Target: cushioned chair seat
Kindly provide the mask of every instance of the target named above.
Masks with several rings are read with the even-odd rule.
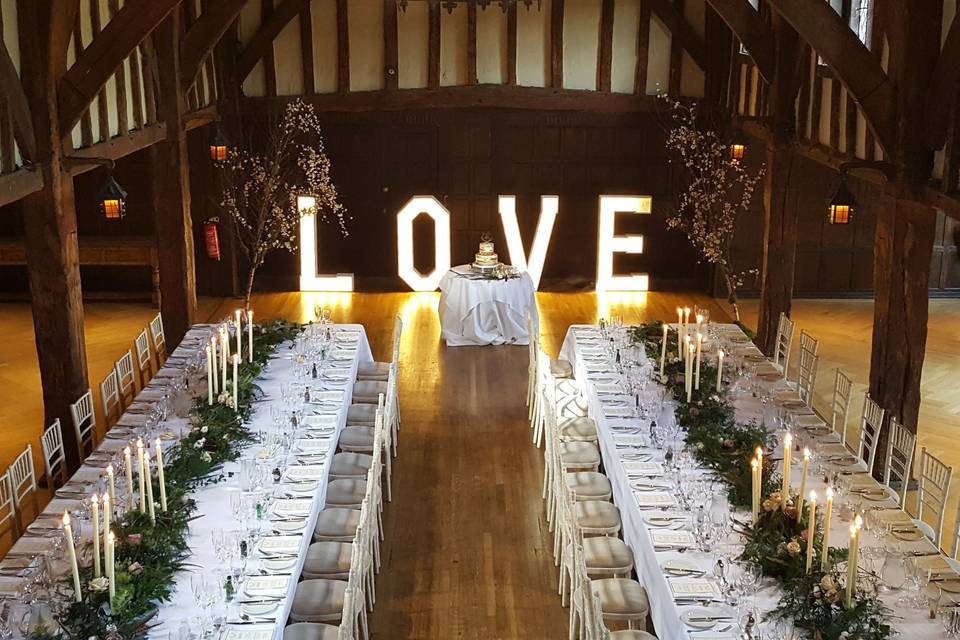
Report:
[[[380,394],[387,395],[387,383],[382,381],[367,381],[366,380],[355,383],[353,391],[353,401],[356,403],[377,404]]]
[[[328,539],[333,540],[352,541],[356,534],[357,529],[360,523],[360,509],[326,508],[319,512],[314,532],[314,540]]]
[[[645,590],[636,580],[621,578],[606,578],[592,581],[593,588],[599,597],[603,614],[608,615],[638,617],[645,617],[649,611],[649,601]]]
[[[351,567],[352,544],[347,542],[327,541],[313,542],[309,547],[304,562],[302,574],[305,579],[317,578],[331,578],[346,579]]]
[[[370,362],[366,363],[362,363],[358,365],[357,376],[357,380],[387,381],[391,365],[389,362]]]
[[[611,486],[608,478],[600,472],[589,472],[582,471],[580,472],[565,473],[565,481],[568,488],[575,493],[577,500],[606,499],[612,494]]]
[[[301,582],[297,585],[290,612],[290,619],[295,622],[337,622],[341,618],[347,581],[324,579],[309,579]]]
[[[560,439],[566,441],[580,441],[597,442],[597,437],[596,424],[594,420],[588,417],[574,417],[563,420],[559,423],[558,427]]]
[[[365,479],[337,479],[329,482],[327,486],[326,500],[326,504],[333,507],[352,507],[359,508],[365,496],[367,483]]]
[[[346,426],[368,426],[373,427],[375,424],[376,410],[377,408],[375,404],[357,403],[359,404],[351,404],[348,408]]]
[[[578,502],[573,506],[577,525],[587,533],[606,530],[614,532],[619,531],[621,520],[618,508],[611,502],[599,500],[587,500]]]
[[[372,456],[364,453],[341,452],[334,455],[330,469],[330,476],[337,478],[354,477],[361,478],[365,477],[372,464]]]
[[[623,630],[610,632],[608,637],[612,640],[657,640],[656,636],[653,635],[644,631],[632,630]],[[286,636],[283,640],[287,640]]]
[[[348,451],[364,453],[372,453],[374,441],[374,427],[360,426],[351,426],[344,429],[341,433],[338,442],[338,447],[344,451]]]
[[[632,552],[628,545],[620,538],[600,536],[598,537],[588,537],[583,540],[583,546],[584,556],[588,572],[593,573],[604,571],[617,574],[629,572],[633,567],[634,561]]]
[[[570,468],[575,467],[582,468],[598,466],[601,460],[599,451],[595,445],[589,442],[577,441],[573,442],[563,442],[559,443],[559,451],[561,462],[564,466]]]
[[[283,640],[338,640],[339,632],[339,627],[327,624],[311,623],[302,622],[292,624],[284,628],[283,636]]]
[[[550,373],[556,378],[569,378],[573,376],[573,367],[569,361],[562,359],[550,359]]]

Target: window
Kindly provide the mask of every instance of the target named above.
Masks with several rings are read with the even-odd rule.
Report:
[[[860,40],[869,47],[870,27],[871,27],[873,8],[873,0],[853,0],[853,10],[851,13],[851,26],[856,32]]]

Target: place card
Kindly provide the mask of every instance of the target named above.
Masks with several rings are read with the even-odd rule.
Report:
[[[608,363],[604,362],[598,362],[584,361],[584,368],[587,373],[611,373],[613,372],[611,368]]]
[[[641,448],[647,446],[647,440],[645,436],[638,435],[616,434],[612,437],[616,446],[621,447]]]
[[[275,625],[271,624],[251,626],[228,626],[225,635],[225,640],[272,640],[274,633]]]
[[[284,473],[285,477],[291,480],[316,480],[321,479],[326,465],[295,465],[287,468]],[[315,450],[310,453],[316,453]]]
[[[688,531],[656,530],[648,533],[655,548],[672,548],[691,547],[696,545],[695,540],[692,533]]]
[[[348,381],[350,376],[348,372],[341,371],[327,368],[321,374],[321,378],[327,381],[335,383],[340,383]]]
[[[338,423],[339,417],[337,414],[319,414],[315,415],[309,415],[304,417],[304,422],[307,428],[317,428],[336,427]]]
[[[356,350],[347,348],[343,346],[341,346],[329,353],[329,359],[336,361],[352,361],[355,356]]]
[[[634,409],[631,407],[603,406],[603,413],[605,417],[634,417]]]
[[[642,509],[647,508],[661,508],[674,505],[674,497],[668,493],[662,492],[634,492],[634,499],[637,507]]]
[[[664,470],[661,464],[656,462],[636,461],[620,461],[625,472],[630,475],[660,476],[664,475]]]
[[[594,386],[597,394],[601,396],[612,395],[625,395],[626,391],[621,385],[613,384],[598,384]]]
[[[280,554],[285,555],[296,554],[299,550],[302,539],[302,535],[290,535],[286,536],[265,536],[259,543],[258,548],[262,553],[275,555]]]
[[[279,592],[286,592],[290,577],[288,576],[254,576],[247,579],[245,590],[247,594],[252,596],[257,595],[273,594]]]
[[[718,592],[714,584],[708,580],[692,578],[693,579],[676,579],[668,581],[672,595],[676,599],[713,599],[719,596]]]
[[[311,402],[330,403],[330,402],[337,403],[342,403],[344,394],[343,389],[335,389],[337,390],[311,391]]]
[[[275,499],[272,509],[272,512],[278,515],[288,516],[291,515],[308,515],[312,507],[313,500],[307,499]]]
[[[305,438],[297,441],[296,447],[300,451],[313,454],[318,454],[327,452],[329,450],[331,439],[329,438]]]

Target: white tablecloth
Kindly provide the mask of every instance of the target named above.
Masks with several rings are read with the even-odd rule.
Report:
[[[460,274],[469,272],[469,266],[460,266],[449,270],[443,277],[439,286],[441,292],[439,311],[442,334],[448,346],[517,344],[524,345],[529,343],[527,316],[532,315],[535,328],[539,326],[535,295],[535,288],[529,275],[524,272],[519,277],[506,280],[471,279]]]
[[[683,553],[655,550],[650,535],[654,529],[644,521],[644,517],[657,511],[642,510],[638,505],[620,454],[632,448],[625,446],[628,435],[617,432],[616,428],[629,425],[639,427],[642,433],[649,433],[649,421],[633,417],[614,416],[609,404],[605,415],[603,399],[610,397],[598,394],[597,385],[603,382],[607,391],[610,385],[604,378],[616,377],[611,363],[606,373],[598,363],[599,349],[592,343],[587,347],[577,339],[578,331],[596,329],[588,325],[570,326],[559,356],[573,363],[578,387],[588,402],[590,416],[596,421],[600,448],[606,474],[611,482],[614,502],[620,510],[623,538],[633,552],[638,581],[648,590],[651,618],[660,640],[684,640],[716,636],[709,633],[691,633],[679,617],[684,611],[693,608],[675,603],[665,574],[660,565],[668,560],[682,559],[693,563],[709,575],[712,569],[712,556],[691,549]],[[896,606],[896,600],[902,594],[894,592],[881,598],[894,611],[893,627],[905,638],[946,638],[939,620],[926,619],[925,610]],[[756,594],[757,609],[761,614],[775,608],[779,597],[779,588],[770,580]],[[831,537],[831,546],[843,546],[848,537],[849,520],[835,516],[840,512],[835,509]],[[755,418],[760,402],[753,397],[735,405],[736,419],[741,423]],[[901,544],[906,551],[930,552],[935,549],[926,540]],[[812,473],[807,488],[823,496],[826,488],[822,478],[814,478]],[[863,532],[862,547],[878,547],[889,543],[878,540],[869,532]],[[714,496],[712,510],[731,511],[724,493]],[[663,462],[663,452],[647,448],[653,454],[652,461]],[[794,482],[799,482],[801,468],[793,466]],[[682,509],[676,505],[669,512],[682,514]],[[774,384],[782,388],[783,381]]]

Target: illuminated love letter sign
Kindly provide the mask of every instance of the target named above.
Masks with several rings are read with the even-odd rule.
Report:
[[[300,291],[333,291],[348,292],[353,291],[353,274],[322,275],[317,273],[317,252],[316,215],[310,211],[316,207],[316,198],[309,196],[298,196],[297,201],[298,209],[301,213],[300,224],[300,257],[301,261],[300,284]]]
[[[450,215],[448,210],[432,196],[413,196],[397,215],[398,267],[398,274],[414,291],[435,291],[443,275],[451,268],[450,245]],[[435,252],[435,269],[428,274],[421,274],[413,265],[413,220],[424,212],[434,220]]]
[[[614,276],[613,271],[613,256],[614,252],[636,254],[643,253],[644,248],[643,235],[615,236],[614,231],[616,213],[651,214],[652,197],[646,196],[601,196],[599,199],[598,260],[596,291],[646,291],[649,287],[649,278],[647,274],[633,274],[629,276]]]
[[[541,210],[529,258],[527,259],[520,234],[516,211],[516,198],[512,196],[499,196],[499,211],[506,238],[511,265],[528,272],[534,284],[535,290],[539,286],[546,254],[558,212],[559,196],[541,196]]]

